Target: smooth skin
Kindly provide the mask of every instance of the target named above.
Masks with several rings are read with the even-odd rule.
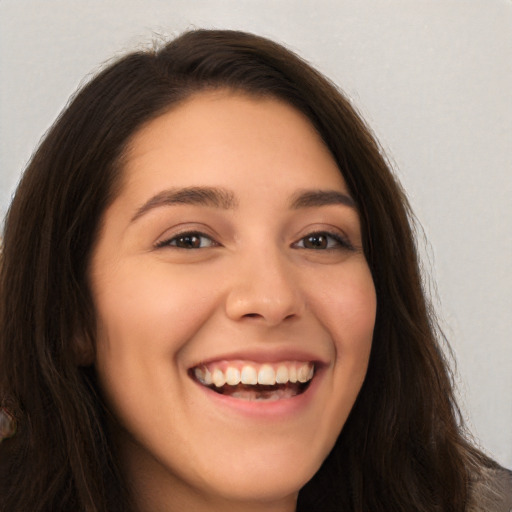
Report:
[[[116,434],[125,472],[140,511],[241,511],[290,512],[295,510],[298,491],[314,475],[333,446],[356,399],[366,374],[375,320],[376,300],[374,285],[362,248],[359,216],[335,161],[312,125],[300,112],[280,101],[221,90],[196,95],[143,127],[133,138],[127,152],[119,194],[106,211],[90,265],[90,280],[97,316],[96,365],[101,387],[120,426]],[[309,389],[301,396],[272,403],[223,400],[191,378],[191,369],[203,362],[230,359],[283,361],[296,359],[315,361],[317,372]]]

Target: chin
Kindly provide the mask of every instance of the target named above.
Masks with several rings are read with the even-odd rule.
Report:
[[[225,460],[223,471],[217,463],[217,470],[205,476],[212,493],[224,496],[227,500],[245,502],[255,501],[271,502],[283,500],[292,497],[296,498],[301,488],[315,475],[325,457],[323,453],[313,459],[309,451],[302,446],[291,453],[279,453],[278,448],[271,454],[268,449],[262,450],[257,454],[250,450],[252,454],[246,454],[240,453],[240,457],[231,460]]]

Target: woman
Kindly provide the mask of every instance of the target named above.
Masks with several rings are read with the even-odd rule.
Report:
[[[283,47],[253,35],[227,31],[192,31],[154,52],[132,53],[109,67],[79,92],[45,138],[24,175],[6,219],[1,277],[1,405],[15,418],[17,433],[1,444],[2,477],[1,510],[121,510],[430,511],[507,510],[508,475],[467,442],[453,395],[451,378],[437,340],[441,336],[423,292],[406,198],[389,170],[372,135],[344,97],[325,78]]]

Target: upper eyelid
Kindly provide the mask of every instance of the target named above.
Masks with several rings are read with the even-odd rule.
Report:
[[[328,223],[319,223],[307,226],[299,231],[300,235],[297,236],[297,240],[302,239],[308,236],[316,234],[325,234],[331,236],[335,238],[340,238],[348,242],[351,241],[351,237],[347,231],[343,229],[339,226]]]
[[[164,238],[168,240],[172,238],[187,234],[197,234],[215,239],[219,237],[218,233],[208,225],[200,221],[199,222],[193,221],[185,221],[172,225],[168,225],[165,229],[161,231],[157,238],[159,240]]]

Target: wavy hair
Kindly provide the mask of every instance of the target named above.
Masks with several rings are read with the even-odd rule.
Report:
[[[465,440],[453,393],[452,379],[440,345],[441,335],[423,289],[409,204],[369,129],[342,93],[327,79],[289,50],[264,38],[242,32],[198,30],[187,32],[157,50],[133,52],[108,66],[77,93],[44,138],[24,174],[6,217],[0,278],[0,399],[19,424],[17,434],[0,445],[1,476],[0,509],[32,512],[54,510],[102,512],[131,509],[130,500],[107,429],[109,413],[96,383],[94,366],[84,364],[84,354],[94,353],[94,309],[88,281],[88,265],[105,209],[116,195],[123,167],[123,159],[128,142],[142,126],[193,95],[205,90],[225,88],[257,97],[274,97],[305,113],[330,150],[358,207],[362,227],[364,251],[377,291],[377,319],[368,372],[357,401],[333,449],[319,471],[299,493],[298,511],[411,512],[464,511],[469,497],[470,473],[487,460]]]

